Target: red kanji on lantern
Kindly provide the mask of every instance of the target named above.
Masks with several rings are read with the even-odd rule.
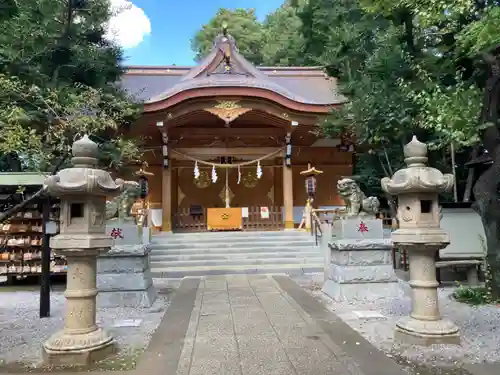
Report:
[[[122,239],[124,238],[122,234],[122,229],[118,228],[113,228],[111,231],[110,235],[113,239],[117,239],[118,238]]]
[[[369,230],[367,226],[364,222],[360,221],[362,222],[359,224],[358,232],[364,233],[369,231]]]

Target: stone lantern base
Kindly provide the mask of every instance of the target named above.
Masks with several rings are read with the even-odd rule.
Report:
[[[396,325],[394,340],[399,344],[427,346],[435,344],[443,344],[460,345],[460,340],[459,329],[453,322],[443,319],[432,321],[418,320],[411,317],[405,317],[397,322]]]
[[[116,344],[112,336],[103,329],[99,328],[89,333],[77,334],[69,334],[64,331],[57,332],[48,339],[43,345],[42,349],[44,362],[50,365],[67,365],[86,366],[101,360],[116,352]]]

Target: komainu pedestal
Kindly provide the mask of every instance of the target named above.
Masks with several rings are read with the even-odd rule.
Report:
[[[330,251],[328,277],[323,287],[322,291],[336,301],[368,301],[383,298],[399,297],[401,293],[391,261],[391,254],[392,244],[390,239],[384,239],[382,221],[366,215],[362,216],[352,215],[354,216],[345,216],[334,222],[332,241],[329,243]]]
[[[110,251],[99,256],[97,267],[97,285],[99,290],[98,301],[98,307],[150,307],[158,297],[154,286],[150,269],[150,254],[151,248],[148,243],[143,243],[144,237],[142,231],[149,229],[138,226],[133,222],[108,221],[107,232],[114,235],[114,242]]]

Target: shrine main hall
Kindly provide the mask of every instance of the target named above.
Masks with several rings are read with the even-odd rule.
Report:
[[[214,40],[212,51],[195,67],[168,66],[128,66],[120,84],[138,100],[144,103],[143,115],[131,128],[129,136],[142,138],[144,145],[144,160],[147,164],[149,192],[148,197],[153,227],[163,231],[200,231],[224,229],[247,230],[270,230],[291,229],[299,226],[307,198],[304,176],[300,174],[311,165],[322,172],[317,177],[314,207],[329,208],[344,204],[335,191],[338,178],[352,174],[353,155],[348,144],[341,140],[322,137],[319,128],[320,122],[336,107],[345,103],[346,99],[336,91],[336,79],[327,76],[322,67],[266,67],[254,66],[239,53],[234,38],[224,32]],[[130,177],[137,167],[130,167]]]

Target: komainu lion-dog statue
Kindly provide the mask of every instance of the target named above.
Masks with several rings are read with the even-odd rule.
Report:
[[[362,192],[360,188],[354,180],[350,178],[342,178],[337,183],[337,189],[339,194],[345,202],[347,212],[347,216],[368,215],[374,215],[378,213],[380,205],[378,198],[374,197],[368,197]]]

